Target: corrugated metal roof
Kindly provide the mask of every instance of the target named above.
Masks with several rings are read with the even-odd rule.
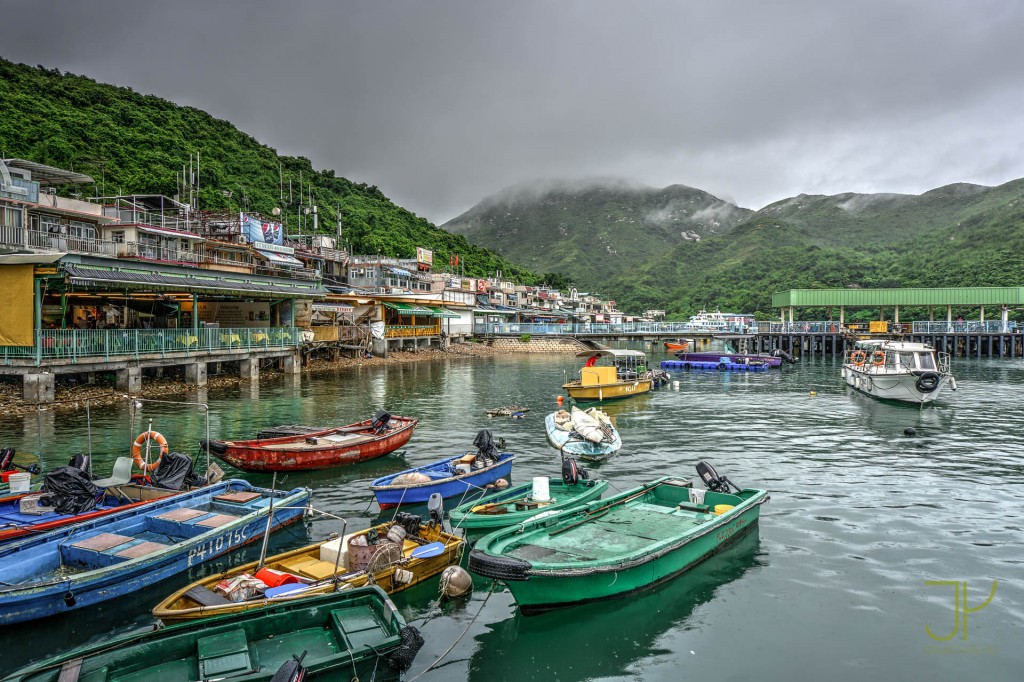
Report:
[[[320,298],[327,294],[320,286],[308,287],[292,286],[285,282],[271,282],[255,280],[244,280],[203,275],[183,276],[127,270],[101,269],[66,263],[62,266],[74,285],[94,287],[110,284],[119,284],[134,288],[148,289],[153,288],[166,289],[214,291],[218,293],[263,293],[314,298]]]
[[[846,306],[852,307],[958,305],[978,306],[983,305],[1024,305],[1024,287],[979,287],[957,288],[945,288],[844,289],[796,289],[775,293],[772,298],[772,307],[813,307]]]

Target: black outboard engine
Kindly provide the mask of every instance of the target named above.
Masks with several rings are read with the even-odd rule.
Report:
[[[375,413],[372,419],[372,427],[375,433],[380,434],[386,430],[393,415],[382,409]]]
[[[427,507],[431,520],[431,524],[439,527],[443,527],[443,521],[444,513],[443,500],[440,493],[432,493],[428,499]]]
[[[91,458],[89,455],[82,453],[77,453],[72,455],[70,460],[68,466],[76,468],[83,472],[88,476],[92,477],[91,466]]]
[[[474,468],[481,468],[496,463],[500,457],[492,435],[490,431],[485,429],[478,432],[472,444],[478,448],[476,460],[474,463]]]
[[[695,465],[698,474],[707,489],[713,491],[727,493],[730,491],[730,486],[738,492],[740,489],[727,478],[724,476],[719,476],[711,464],[702,460]]]
[[[580,480],[589,480],[588,472],[583,468],[578,466],[575,460],[571,458],[565,458],[562,463],[562,480],[567,485],[574,485]]]
[[[293,654],[292,659],[284,663],[277,671],[272,678],[270,682],[302,682],[305,678],[305,668],[301,665],[308,651],[303,651],[302,655],[296,656]]]

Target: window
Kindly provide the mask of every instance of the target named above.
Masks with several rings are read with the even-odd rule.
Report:
[[[59,219],[53,216],[45,215],[41,215],[39,218],[39,227],[40,231],[52,234],[57,234],[61,233],[61,228]]]
[[[5,208],[0,216],[1,220],[0,225],[16,228],[21,228],[23,225],[23,213],[21,209],[13,208]]]
[[[935,366],[934,357],[931,353],[922,353],[917,357],[919,358],[920,368],[924,370],[935,370]]]
[[[85,239],[94,239],[96,236],[96,231],[93,225],[79,221],[69,221],[69,227],[68,232],[70,236]]]
[[[125,233],[123,230],[111,232],[111,241],[115,243],[121,244],[125,243]]]

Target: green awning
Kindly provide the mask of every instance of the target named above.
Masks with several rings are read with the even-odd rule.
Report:
[[[432,312],[434,317],[443,318],[453,318],[457,319],[461,316],[453,312],[442,307],[431,307],[430,309]]]
[[[401,315],[408,315],[433,316],[433,312],[431,309],[411,304],[390,302],[384,302],[385,307],[387,307],[397,312]]]

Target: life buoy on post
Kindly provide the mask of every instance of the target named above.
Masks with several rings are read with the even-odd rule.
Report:
[[[132,458],[134,463],[141,471],[146,472],[153,471],[158,468],[163,454],[166,454],[169,450],[168,441],[160,432],[148,431],[139,435],[135,440],[131,449]],[[142,446],[149,440],[154,440],[159,446],[159,455],[155,462],[147,465],[143,459],[142,454]]]
[[[886,355],[884,351],[874,351],[872,355],[872,364],[875,366],[882,366],[885,362]]]
[[[857,350],[852,353],[850,357],[851,361],[857,366],[862,366],[866,359],[866,353],[861,350]]]

